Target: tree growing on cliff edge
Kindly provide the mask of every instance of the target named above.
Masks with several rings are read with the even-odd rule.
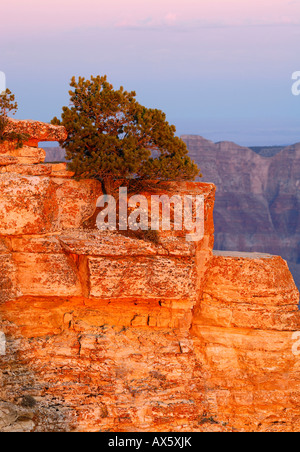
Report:
[[[78,82],[73,76],[70,85],[74,90],[69,91],[70,97],[70,107],[63,107],[62,119],[53,118],[52,124],[63,125],[68,133],[68,139],[61,145],[65,148],[67,158],[70,162],[68,166],[70,170],[75,172],[75,176],[79,178],[95,178],[101,180],[105,193],[111,193],[114,180],[131,178],[140,179],[181,180],[194,180],[199,174],[199,167],[188,157],[188,150],[184,142],[179,138],[175,136],[176,128],[166,121],[166,116],[161,110],[146,108],[137,102],[135,92],[127,92],[121,86],[119,90],[114,90],[112,85],[108,82],[106,76],[93,77],[89,80],[79,76]]]
[[[13,115],[16,113],[18,106],[16,102],[15,101],[15,97],[11,92],[10,90],[6,89],[5,91],[0,94],[0,143],[8,139],[7,135],[6,130],[9,119],[8,116],[10,113]]]
[[[8,88],[0,94],[0,144],[6,141],[14,141],[17,148],[23,146],[23,142],[27,140],[29,137],[27,134],[17,133],[13,131],[8,131],[7,127],[9,123],[9,114],[15,115],[18,108],[18,104],[15,100],[15,97]]]

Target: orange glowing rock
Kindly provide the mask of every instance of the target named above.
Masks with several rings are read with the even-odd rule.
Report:
[[[213,252],[214,233],[213,214],[215,188],[212,184],[168,182],[161,188],[148,186],[143,193],[148,198],[152,193],[204,195],[204,235],[198,242],[186,242],[183,231],[162,231],[157,242],[87,228],[87,222],[95,213],[97,200],[102,193],[101,184],[94,180],[75,181],[65,164],[47,165],[41,163],[43,154],[37,147],[39,141],[60,140],[66,136],[63,128],[30,121],[11,121],[11,128],[30,135],[30,146],[19,150],[6,143],[0,149],[0,330],[6,336],[6,355],[0,357],[0,431],[121,431],[187,432],[195,431],[297,431],[300,427],[300,359],[295,353],[295,334],[300,328],[298,307],[299,295],[286,263],[279,257],[251,254]]]

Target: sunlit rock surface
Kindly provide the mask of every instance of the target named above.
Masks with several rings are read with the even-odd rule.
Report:
[[[152,189],[155,194],[203,195],[204,199],[204,236],[196,242],[186,242],[185,231],[162,231],[157,242],[86,228],[87,221],[95,212],[97,200],[101,193],[101,184],[96,181],[75,181],[65,164],[24,163],[7,161],[0,169],[0,331],[6,335],[5,355],[0,356],[0,432],[61,431],[298,431],[300,426],[300,359],[295,352],[294,333],[300,330],[298,308],[299,295],[286,263],[282,258],[262,254],[213,253],[214,235],[213,213],[215,185],[198,183],[165,183],[161,188],[148,186],[144,193],[149,199]],[[14,123],[18,130],[27,131],[38,149],[38,141],[63,138],[64,130],[33,122]]]

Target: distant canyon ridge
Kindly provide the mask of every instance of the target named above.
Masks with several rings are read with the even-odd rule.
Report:
[[[299,190],[300,182],[300,143],[286,147],[252,148],[242,147],[232,142],[224,142],[214,143],[199,136],[186,135],[181,138],[186,142],[191,156],[199,165],[203,174],[202,182],[211,181],[217,186],[215,212],[214,216],[215,224],[215,249],[234,251],[234,250],[264,252],[281,256],[287,260],[297,285],[300,286],[300,221],[299,208],[300,194]]]
[[[213,182],[217,188],[214,216],[215,226],[215,249],[227,251],[263,252],[281,256],[288,261],[289,266],[299,289],[300,286],[300,216],[299,212],[300,202],[300,143],[285,147],[281,146],[248,148],[240,146],[232,142],[221,142],[215,143],[197,135],[185,135],[181,137],[188,147],[190,156],[199,166],[203,175],[201,182]],[[65,161],[64,150],[58,147],[46,149],[46,162]]]

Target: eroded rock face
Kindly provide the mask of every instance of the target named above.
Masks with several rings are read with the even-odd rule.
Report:
[[[215,188],[212,184],[192,183],[167,183],[159,188],[148,183],[144,194],[148,199],[152,194],[204,195],[204,236],[196,242],[186,242],[185,231],[161,231],[159,241],[140,240],[117,233],[86,229],[87,219],[94,215],[101,187],[97,181],[74,181],[65,164],[9,163],[0,169],[0,330],[6,335],[5,355],[0,356],[0,431],[221,431],[282,430],[291,431],[299,429],[299,400],[300,396],[299,359],[293,353],[293,333],[299,329],[298,301],[299,295],[285,262],[279,257],[260,255],[213,255],[214,232],[213,215]],[[56,137],[63,131],[31,124],[23,130],[29,132],[35,141],[47,134]]]
[[[14,132],[20,134],[25,134],[29,135],[28,143],[31,143],[32,146],[37,146],[39,142],[49,142],[47,141],[59,142],[64,141],[67,137],[66,129],[62,126],[57,126],[45,123],[39,121],[25,120],[20,120],[10,119],[8,125],[6,129],[7,132]]]
[[[248,253],[216,252],[206,276],[206,280],[199,304],[194,313],[192,333],[194,337],[195,352],[199,360],[206,382],[206,389],[210,394],[210,412],[224,423],[228,422],[234,429],[252,431],[298,431],[300,426],[299,409],[299,379],[300,359],[292,353],[294,342],[292,332],[299,329],[298,294],[286,263],[279,257]]]

